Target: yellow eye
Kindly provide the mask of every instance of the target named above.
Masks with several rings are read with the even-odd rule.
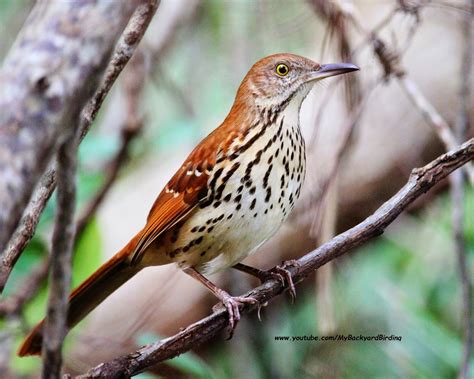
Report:
[[[289,69],[287,65],[283,64],[278,64],[276,67],[276,71],[277,75],[278,75],[282,77],[286,76],[289,72]]]

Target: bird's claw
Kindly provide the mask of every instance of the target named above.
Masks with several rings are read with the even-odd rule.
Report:
[[[298,271],[300,264],[295,260],[288,260],[277,266],[270,271],[284,279],[281,284],[285,285],[285,281],[287,283],[289,292],[293,303],[294,303],[296,296],[296,291],[294,283],[292,277],[291,273],[286,269],[289,267],[296,267]]]
[[[257,308],[257,315],[258,319],[261,323],[262,320],[261,315],[261,309],[269,304],[267,303],[269,302],[264,302],[266,303],[261,304],[263,303],[258,303]]]
[[[260,311],[260,305],[259,301],[251,297],[234,297],[223,291],[220,298],[228,314],[229,326],[228,330],[229,334],[227,339],[231,339],[238,322],[240,319],[240,313],[239,306],[247,304],[257,305]]]
[[[269,270],[267,271],[261,271],[261,273],[259,273],[258,279],[260,280],[261,284],[263,284],[267,281],[272,279],[276,280],[282,284],[284,287],[285,283],[285,279],[284,276],[274,270]]]

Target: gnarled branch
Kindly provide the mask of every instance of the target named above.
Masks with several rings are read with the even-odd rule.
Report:
[[[111,87],[133,54],[142,38],[159,4],[159,0],[142,0],[135,10],[115,49],[101,84],[90,101],[85,105],[80,122],[76,127],[81,139],[86,135]],[[2,291],[13,267],[21,253],[33,236],[40,217],[56,185],[56,170],[54,162],[42,177],[35,190],[32,198],[25,211],[17,229],[1,258],[0,265],[0,292]],[[117,6],[122,2],[108,2]],[[87,22],[83,27],[87,29]],[[0,117],[0,131],[2,127]],[[2,142],[0,133],[0,147]],[[0,227],[2,216],[0,214]],[[0,176],[2,169],[0,165]],[[77,99],[72,102],[77,103]]]
[[[85,105],[99,84],[115,44],[139,0],[120,2],[104,0],[83,1],[61,2],[41,1],[35,6],[17,40],[7,57],[0,73],[0,158],[0,252],[3,250],[15,229],[38,181],[56,151],[59,139],[65,134],[65,126],[73,123],[74,110]]]
[[[52,244],[50,276],[50,290],[48,298],[48,308],[45,326],[43,349],[43,378],[56,378],[60,375],[62,363],[62,357],[61,353],[63,341],[66,334],[66,321],[71,280],[71,268],[73,244],[75,231],[74,216],[76,202],[77,143],[74,137],[74,131],[70,130],[70,136],[60,145],[58,153],[58,187],[57,206]],[[78,111],[76,117],[80,116]]]
[[[315,270],[328,262],[361,245],[373,238],[383,233],[386,227],[398,217],[407,207],[441,180],[457,169],[474,159],[474,139],[471,139],[458,148],[442,155],[424,167],[413,170],[408,182],[390,199],[385,203],[373,214],[356,226],[337,236],[308,254],[296,261],[297,265],[288,267],[294,282],[301,282]],[[132,353],[99,365],[78,378],[100,378],[104,377],[125,378],[139,373],[163,361],[177,356],[199,345],[217,335],[227,324],[227,313],[222,307],[209,316],[189,326],[182,331],[171,337],[143,347]],[[286,289],[281,282],[272,279],[245,294],[253,297],[263,304],[280,294]],[[257,307],[247,305],[241,309],[242,314],[248,313]]]

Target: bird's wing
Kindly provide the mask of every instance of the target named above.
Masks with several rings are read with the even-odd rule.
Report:
[[[187,217],[195,208],[199,203],[205,200],[208,194],[208,180],[219,156],[224,153],[225,147],[229,145],[234,136],[229,134],[226,139],[219,136],[216,130],[207,137],[196,147],[157,198],[154,203],[147,218],[147,223],[140,233],[139,238],[131,258],[131,263],[136,264],[142,257],[147,248],[162,234]]]

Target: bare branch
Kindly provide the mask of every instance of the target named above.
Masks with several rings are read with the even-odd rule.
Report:
[[[31,239],[34,234],[41,215],[54,190],[56,182],[55,173],[55,169],[50,169],[43,175],[34,192],[33,197],[28,205],[20,222],[19,226],[15,232],[4,253],[0,262],[0,293],[2,292],[10,274],[16,262],[24,249]]]
[[[423,94],[415,82],[410,79],[407,75],[403,74],[399,76],[399,82],[406,93],[422,114],[425,119],[435,130],[439,138],[443,143],[447,149],[453,149],[458,145],[457,141],[447,121],[438,113],[436,109]]]
[[[0,168],[0,250],[3,251],[17,225],[39,179],[54,155],[59,138],[64,134],[65,125],[70,125],[74,121],[70,116],[84,106],[99,83],[115,43],[123,30],[138,0],[123,2],[98,0],[78,2],[59,2],[41,1],[37,3],[5,61],[0,74],[0,160],[2,164]]]
[[[76,240],[79,238],[90,220],[94,215],[115,181],[121,168],[128,159],[131,144],[136,137],[140,134],[143,127],[143,118],[140,111],[140,101],[145,82],[145,67],[144,56],[141,51],[137,51],[124,74],[123,79],[123,83],[126,106],[126,117],[122,126],[121,135],[121,144],[117,152],[106,166],[105,180],[102,186],[94,197],[86,206],[82,212],[77,224],[77,231]]]
[[[141,4],[137,7],[115,49],[102,83],[83,111],[78,130],[81,139],[86,135],[111,87],[126,64],[136,49],[146,30],[158,6],[158,0],[143,0]],[[0,292],[2,291],[13,267],[21,253],[33,236],[40,217],[56,185],[54,163],[50,167],[41,179],[34,193],[33,198],[23,215],[19,226],[3,255],[0,265]]]
[[[321,180],[320,188],[311,195],[309,199],[308,209],[312,209],[315,213],[310,230],[310,236],[315,239],[319,234],[321,226],[322,218],[315,216],[319,215],[322,210],[325,200],[331,186],[336,178],[344,156],[349,147],[354,129],[358,121],[372,94],[380,82],[377,81],[363,92],[360,102],[350,113],[344,123],[340,128],[342,131],[340,141],[336,149],[336,153],[330,170],[326,177]]]
[[[291,274],[294,282],[301,282],[315,270],[328,262],[361,245],[373,238],[383,233],[386,227],[392,222],[413,202],[437,183],[459,167],[474,159],[474,139],[470,139],[460,147],[441,156],[422,168],[414,169],[406,185],[395,195],[385,203],[373,214],[356,226],[337,236],[308,254],[296,261],[297,265],[287,267]],[[173,336],[150,345],[145,346],[130,354],[99,365],[77,378],[98,378],[104,377],[125,378],[139,373],[156,364],[179,355],[199,345],[217,335],[227,325],[227,317],[225,309],[221,308],[209,316],[189,326],[184,330]],[[286,290],[280,281],[274,280],[269,280],[262,285],[247,293],[246,296],[251,296],[263,304]],[[247,305],[241,309],[242,314],[248,313],[257,307]]]
[[[143,124],[143,120],[139,113],[139,101],[143,88],[146,75],[144,57],[142,53],[138,51],[128,66],[136,66],[124,73],[125,100],[127,104],[127,115],[121,133],[121,147],[107,165],[106,180],[101,188],[82,213],[78,223],[77,239],[80,235],[87,223],[95,213],[117,177],[119,170],[128,158],[130,145],[136,137],[140,135]],[[172,44],[178,32],[194,15],[199,4],[199,0],[178,0],[166,3],[150,26],[150,38],[144,40],[144,48],[151,54],[154,79],[160,72],[160,61]],[[194,112],[191,104],[169,79],[163,76],[159,78],[168,84],[168,88],[178,96],[186,112],[192,116]]]
[[[309,0],[316,11],[330,22],[335,19],[343,17],[352,23],[354,29],[363,35],[364,39],[363,44],[370,43],[377,58],[384,72],[386,78],[395,77],[413,103],[421,113],[425,119],[433,128],[436,134],[448,150],[454,149],[459,144],[450,126],[433,105],[429,101],[413,80],[407,75],[407,71],[402,65],[400,52],[393,48],[389,48],[379,35],[379,30],[389,23],[393,17],[398,12],[402,12],[414,15],[418,21],[420,9],[430,3],[430,0],[421,0],[412,4],[406,1],[399,1],[393,10],[373,29],[369,30],[354,11],[349,7],[344,7],[340,2],[327,2],[320,0]],[[474,186],[474,168],[471,164],[467,164],[464,168],[468,175],[470,183]],[[412,36],[414,31],[409,34]]]
[[[68,300],[71,282],[71,267],[74,236],[75,231],[74,222],[74,214],[76,203],[76,179],[77,157],[77,143],[72,129],[70,136],[60,147],[58,153],[58,187],[57,206],[54,231],[52,241],[51,266],[49,279],[50,286],[47,315],[45,323],[42,355],[43,359],[43,378],[58,378],[61,372],[62,362],[61,350],[66,331],[66,323]]]
[[[315,10],[323,19],[327,20],[328,26],[328,33],[329,37],[334,36],[337,46],[338,53],[343,62],[348,62],[357,63],[354,59],[353,49],[350,37],[350,33],[347,26],[349,20],[346,16],[346,10],[340,5],[336,5],[332,2],[321,0],[313,0],[311,4]],[[349,110],[355,108],[362,99],[360,79],[357,75],[343,77],[342,79],[347,85],[347,91],[346,95],[347,105]]]
[[[379,61],[383,68],[387,78],[393,75],[397,79],[399,83],[413,103],[423,116],[428,124],[432,126],[436,134],[447,150],[454,149],[459,144],[452,130],[447,122],[437,110],[424,95],[417,85],[407,74],[406,70],[401,64],[401,57],[396,51],[388,48],[381,38],[373,33],[370,33],[374,51]],[[466,164],[465,169],[472,185],[474,185],[474,167],[470,164]],[[353,17],[354,22],[359,26],[362,24]]]
[[[115,81],[136,50],[156,11],[159,4],[159,0],[142,0],[142,4],[138,5],[116,47],[111,60],[107,69],[103,83],[94,96],[84,109],[83,116],[79,129],[81,133],[81,140],[87,133],[91,125],[95,118],[104,100]]]

